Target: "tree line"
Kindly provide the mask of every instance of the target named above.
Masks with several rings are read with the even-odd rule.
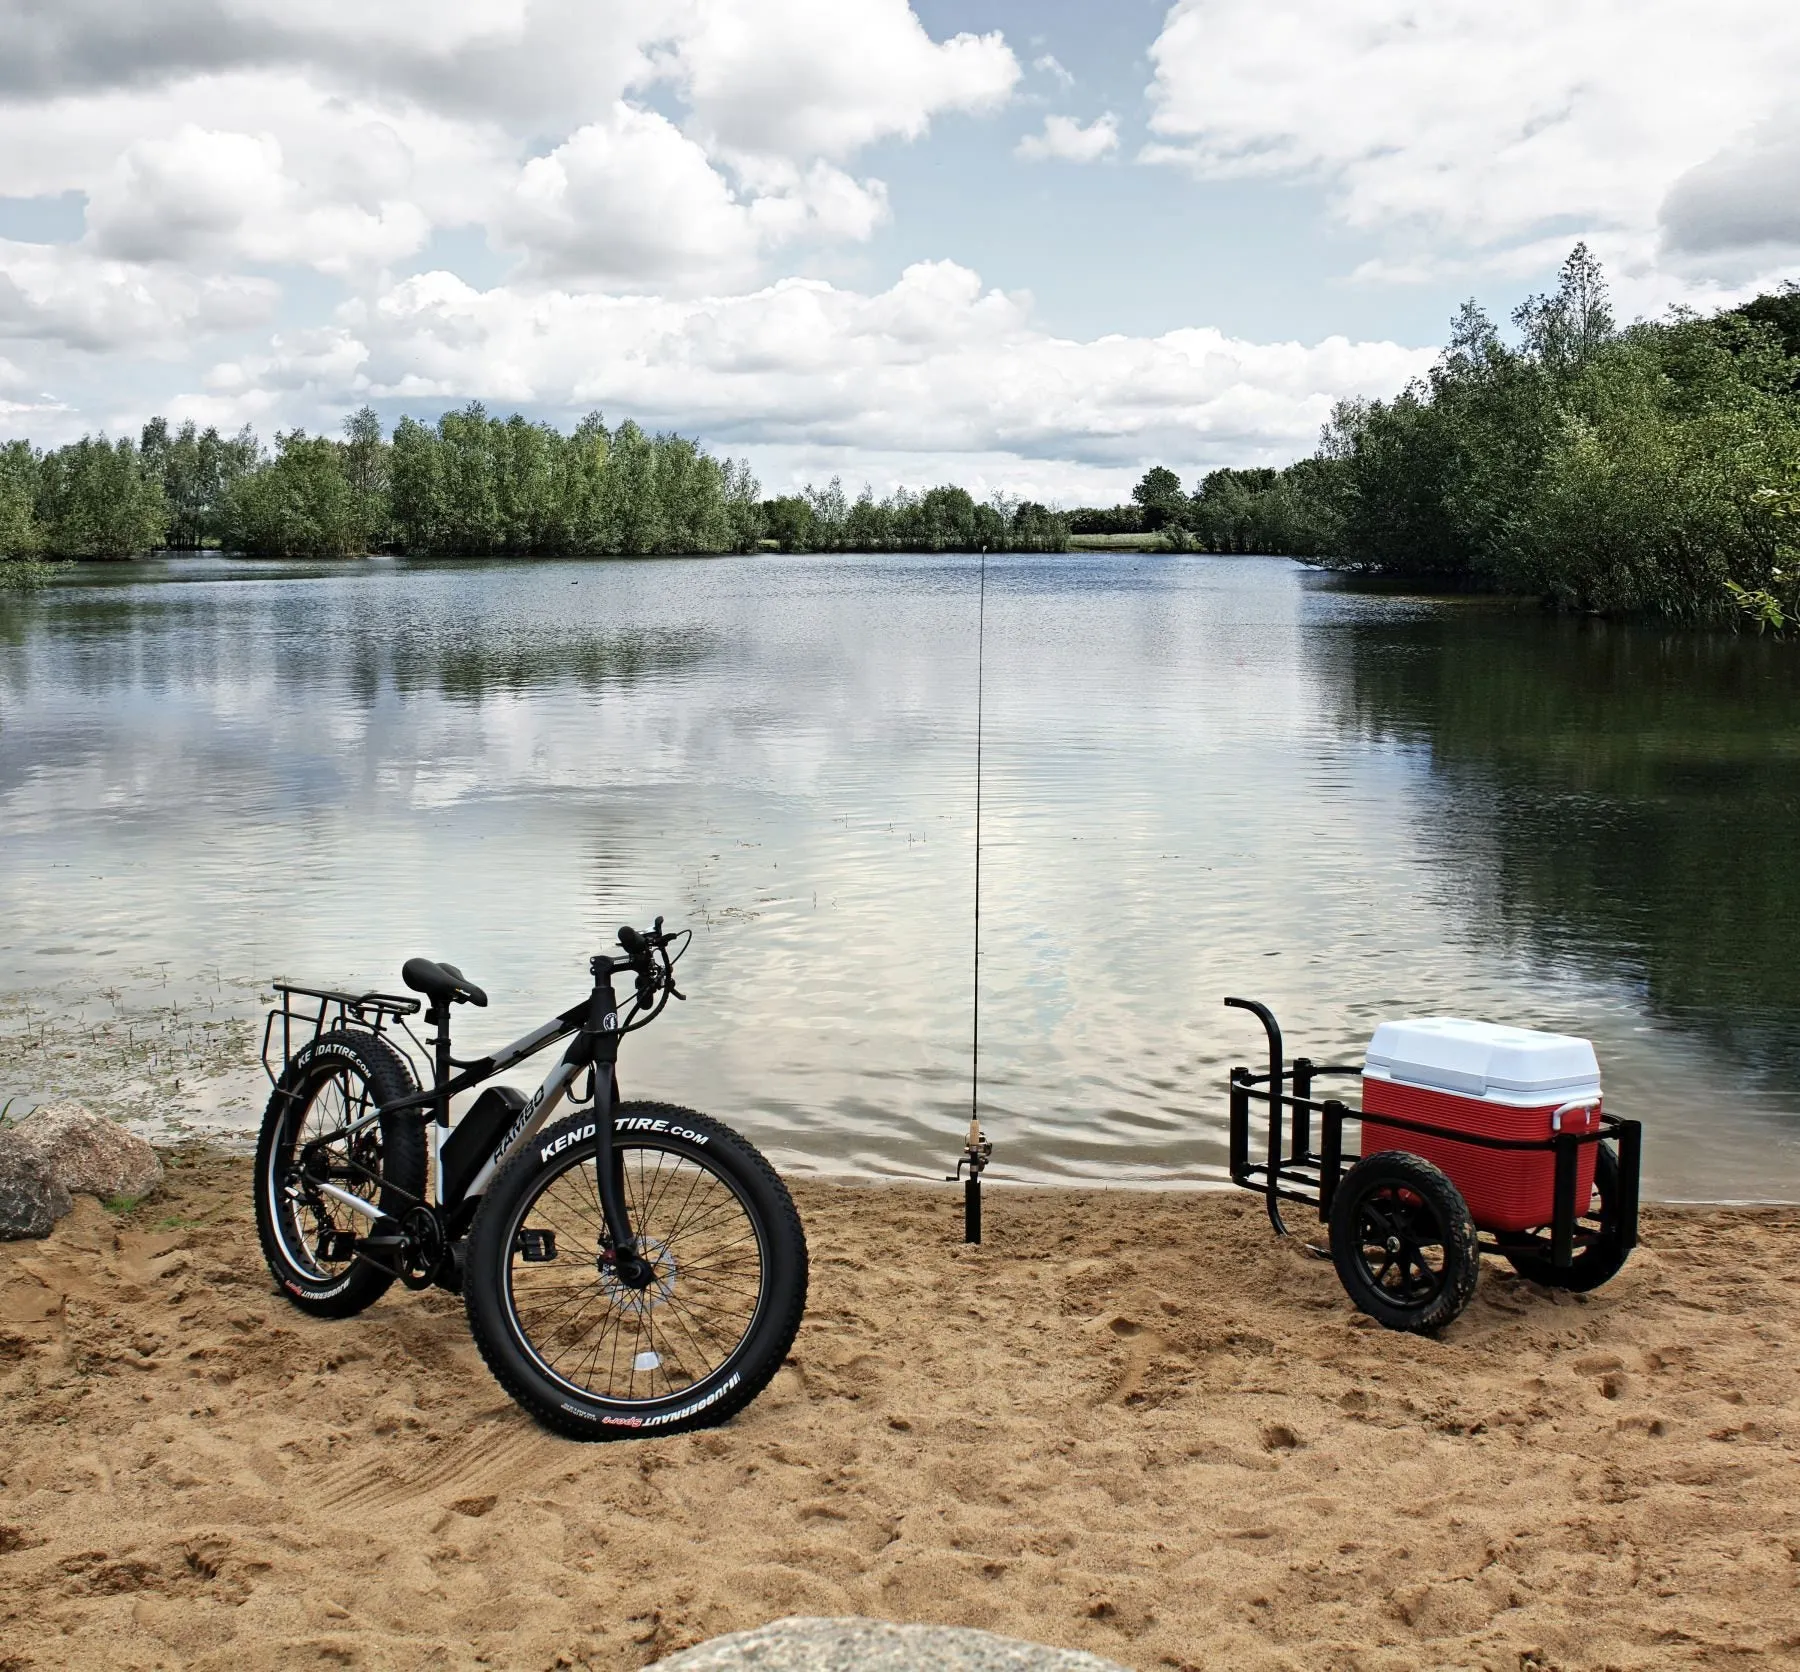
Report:
[[[822,490],[809,486],[800,493],[767,501],[763,505],[765,535],[782,550],[889,551],[1066,551],[1070,529],[1068,516],[1035,502],[998,494],[979,502],[965,489],[951,485],[917,492],[901,488],[878,501],[867,486],[855,501],[848,500],[839,477]]]
[[[1286,468],[1217,468],[1201,477],[1190,495],[1173,469],[1153,466],[1133,489],[1130,502],[1107,508],[1080,508],[1069,514],[1073,534],[1159,534],[1168,549],[1309,556],[1329,551],[1339,532],[1326,504],[1319,461],[1307,459]]]
[[[341,438],[286,431],[267,449],[248,427],[233,436],[152,418],[137,440],[90,438],[42,452],[21,440],[0,447],[0,560],[19,565],[45,558],[121,558],[152,549],[220,549],[267,557],[337,557],[372,552],[517,556],[750,552],[771,544],[783,550],[1062,550],[1067,544],[1067,521],[1044,507],[997,496],[983,503],[954,485],[847,500],[840,482],[766,500],[746,461],[717,459],[688,437],[647,433],[629,419],[610,429],[594,414],[568,432],[517,415],[500,420],[476,403],[426,424],[405,416],[387,437],[373,409],[346,418]]]
[[[1707,317],[1680,309],[1661,320],[1617,326],[1599,264],[1579,245],[1565,262],[1555,292],[1530,297],[1513,312],[1511,341],[1473,301],[1454,319],[1448,344],[1429,373],[1389,400],[1340,402],[1314,455],[1280,470],[1213,471],[1188,495],[1173,472],[1157,466],[1138,483],[1131,506],[1073,516],[1076,533],[1094,516],[1163,531],[1172,546],[1293,554],[1326,567],[1411,579],[1439,586],[1534,595],[1571,610],[1716,625],[1745,617],[1780,630],[1800,614],[1800,284]]]

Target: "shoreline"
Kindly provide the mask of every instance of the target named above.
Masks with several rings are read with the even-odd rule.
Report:
[[[251,1224],[247,1161],[191,1144],[170,1152],[164,1191],[120,1215],[85,1197],[47,1241],[0,1245],[0,1617],[12,1666],[242,1671],[310,1664],[635,1668],[706,1638],[796,1612],[961,1624],[1096,1653],[1132,1668],[1634,1667],[1800,1649],[1776,1597],[1793,1593],[1792,1477],[1800,1440],[1800,1210],[1647,1206],[1643,1244],[1617,1279],[1589,1296],[1553,1295],[1488,1259],[1474,1303],[1438,1340],[1389,1334],[1351,1311],[1330,1266],[1275,1238],[1246,1192],[1013,1187],[978,1249],[960,1244],[960,1195],[946,1187],[792,1181],[812,1248],[812,1298],[789,1365],[730,1425],[689,1435],[585,1447],[544,1434],[511,1404],[480,1363],[455,1296],[395,1290],[358,1319],[321,1324],[273,1293]]]

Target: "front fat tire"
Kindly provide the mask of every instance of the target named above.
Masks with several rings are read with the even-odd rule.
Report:
[[[725,1422],[755,1398],[778,1371],[798,1331],[808,1291],[808,1257],[803,1228],[786,1187],[761,1154],[746,1139],[709,1117],[671,1105],[637,1102],[618,1106],[614,1142],[629,1172],[649,1154],[712,1176],[736,1198],[756,1230],[761,1262],[760,1290],[736,1348],[691,1383],[659,1397],[608,1397],[558,1377],[534,1348],[519,1314],[512,1277],[520,1236],[552,1189],[584,1167],[591,1181],[597,1146],[591,1113],[574,1115],[539,1132],[502,1170],[485,1195],[469,1235],[463,1293],[471,1331],[492,1373],[509,1394],[542,1425],[576,1440],[595,1441],[678,1433]],[[556,1259],[577,1285],[593,1270],[591,1308],[611,1307],[606,1277],[595,1262],[596,1251],[565,1232],[557,1235]],[[675,1249],[667,1286],[672,1309],[685,1303],[680,1251]],[[646,1224],[632,1226],[649,1246],[667,1229],[657,1207]]]

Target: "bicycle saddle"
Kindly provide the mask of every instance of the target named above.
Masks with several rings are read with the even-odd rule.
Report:
[[[456,966],[420,957],[408,959],[402,969],[403,982],[410,988],[426,995],[435,1003],[469,1002],[479,1007],[487,1007],[488,997],[481,988],[468,980]]]

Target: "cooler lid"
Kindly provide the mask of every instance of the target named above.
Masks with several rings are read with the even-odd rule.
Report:
[[[1587,1039],[1447,1016],[1384,1021],[1377,1028],[1366,1053],[1366,1067],[1399,1081],[1480,1097],[1490,1092],[1511,1094],[1582,1095],[1599,1090],[1599,1070],[1593,1047]]]

